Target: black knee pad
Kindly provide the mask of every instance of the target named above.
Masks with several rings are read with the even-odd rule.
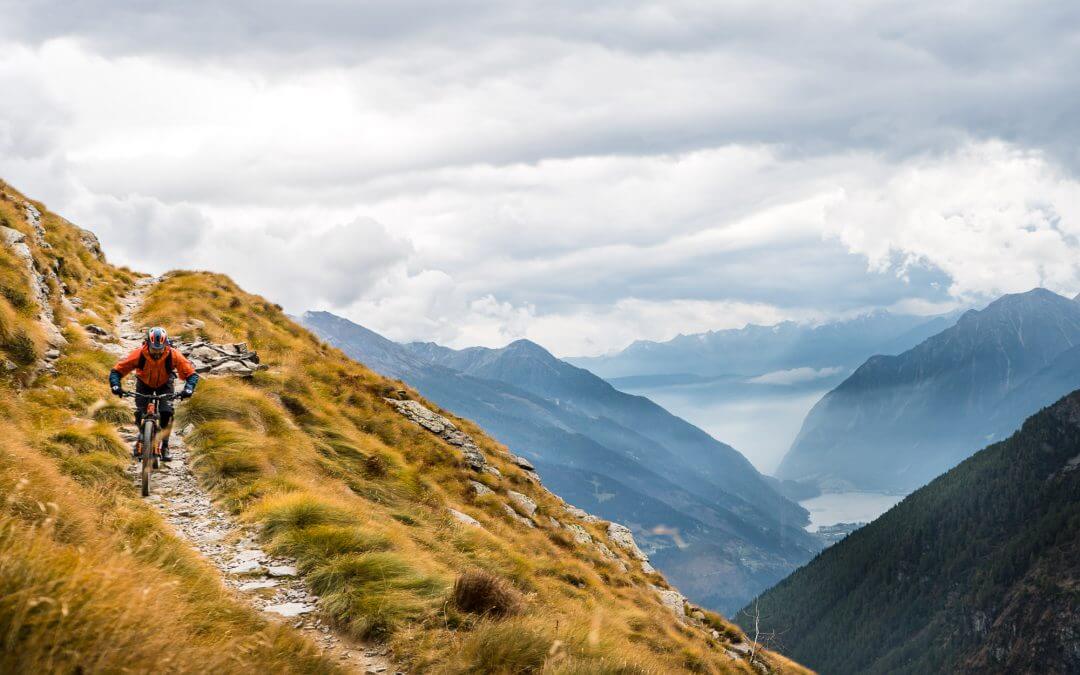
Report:
[[[160,414],[160,423],[162,428],[166,428],[170,425],[173,418],[173,411],[163,409]]]

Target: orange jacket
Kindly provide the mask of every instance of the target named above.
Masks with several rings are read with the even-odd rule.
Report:
[[[186,380],[196,373],[192,363],[178,351],[171,346],[167,346],[164,353],[158,358],[153,358],[145,344],[134,350],[115,365],[113,369],[123,377],[134,370],[138,379],[151,388],[158,388],[166,384],[174,371],[180,379]],[[172,372],[167,366],[172,365]]]

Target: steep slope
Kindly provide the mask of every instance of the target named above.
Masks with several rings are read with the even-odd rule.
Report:
[[[741,328],[678,336],[666,342],[638,341],[616,354],[597,357],[580,357],[567,360],[607,379],[632,376],[707,376],[730,375],[754,376],[766,373],[797,368],[854,367],[873,354],[902,352],[950,325],[955,317],[947,315],[932,317],[893,314],[886,311],[878,311],[851,319],[814,326],[789,321],[770,326],[752,325]]]
[[[955,325],[898,356],[874,356],[820,401],[809,413],[795,442],[776,473],[777,478],[817,482],[822,485],[877,490],[911,490],[950,467],[1000,432],[989,419],[1014,420],[1034,411],[1032,397],[1038,406],[1048,404],[1060,391],[1018,399],[1016,410],[1000,409],[1008,395],[1051,364],[1055,358],[1080,343],[1080,304],[1043,289],[1002,297],[983,310],[966,312]]]
[[[755,611],[760,614],[762,631],[777,636],[776,645],[811,666],[830,673],[1009,672],[1080,673],[1080,481],[1080,392],[1075,392],[1027,420],[1021,430],[1007,440],[985,448],[913,494],[876,521],[848,536],[770,591],[738,616],[745,627],[752,624]]]
[[[286,625],[274,623],[225,590],[215,570],[173,533],[151,503],[141,499],[126,471],[128,449],[116,432],[116,425],[131,420],[129,411],[109,397],[106,375],[115,358],[89,339],[114,323],[121,309],[118,300],[132,288],[138,275],[107,264],[96,239],[0,182],[0,413],[0,651],[0,672],[131,672],[136,671],[249,673],[254,671],[306,673],[341,672],[337,664],[322,657],[317,647]]]
[[[384,374],[402,379],[444,407],[472,419],[536,465],[546,483],[560,496],[597,514],[630,525],[655,563],[695,600],[717,608],[733,610],[807,560],[821,545],[801,529],[806,513],[778,496],[740,455],[643,398],[622,394],[591,374],[561,362],[537,345],[521,341],[501,350],[474,349],[458,352],[433,345],[398,345],[344,319],[325,313],[306,313],[303,321],[327,341]],[[718,473],[724,480],[709,479]]]
[[[734,626],[685,604],[662,576],[645,570],[616,528],[570,511],[522,470],[504,449],[466,420],[452,420],[484,460],[481,472],[456,444],[400,415],[397,405],[435,406],[327,347],[265,299],[246,294],[220,274],[174,272],[149,290],[135,325],[162,324],[180,341],[244,342],[261,356],[260,369],[243,377],[208,377],[178,414],[191,471],[214,501],[213,512],[250,532],[268,555],[297,561],[298,577],[319,598],[318,617],[357,638],[380,640],[410,672],[752,672],[757,669],[804,672],[777,655],[755,652]],[[255,610],[222,583],[220,571],[176,533],[158,511],[161,500],[142,500],[126,470],[128,450],[115,430],[131,413],[108,394],[105,379],[118,339],[102,326],[115,325],[122,299],[143,277],[107,264],[92,238],[38,206],[40,240],[22,196],[1,185],[0,214],[15,233],[0,249],[0,347],[7,364],[0,372],[0,517],[0,670],[7,672],[335,672],[345,669],[292,627]]]
[[[1003,438],[1020,426],[1024,419],[1047,404],[1080,387],[1080,344],[1056,356],[1050,364],[1025,380],[1013,389],[995,406],[990,421],[996,437]]]

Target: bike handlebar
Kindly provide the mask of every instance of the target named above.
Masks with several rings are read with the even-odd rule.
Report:
[[[137,392],[121,391],[120,397],[125,398],[139,398],[155,400],[179,400],[183,398],[180,393],[160,394],[144,394]]]

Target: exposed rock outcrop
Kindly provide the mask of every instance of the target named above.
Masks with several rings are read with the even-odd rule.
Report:
[[[495,467],[487,463],[476,444],[449,419],[430,410],[417,401],[387,398],[385,400],[402,415],[461,450],[469,466],[478,471],[485,470],[501,476]],[[582,546],[590,546],[613,565],[624,572],[630,570],[625,561],[605,543],[594,538],[582,525],[575,523],[563,523],[549,515],[553,529],[567,529],[574,541]],[[525,527],[533,529],[538,525],[533,519],[539,509],[536,500],[521,492],[507,489],[506,496],[510,503],[502,503],[501,508],[507,517]],[[607,534],[611,542],[639,563],[643,572],[650,574],[656,573],[647,556],[637,544],[630,529],[618,523],[610,522],[607,526]],[[567,514],[588,524],[602,523],[600,519],[577,507],[571,505],[541,486],[534,465],[526,459],[511,453],[506,453],[506,458],[526,475],[535,479],[537,483],[536,489],[543,490],[560,504]],[[675,590],[652,586],[662,603],[683,620],[687,619],[685,609],[685,596]],[[483,527],[476,519],[455,509],[448,508],[451,517],[466,525]],[[468,481],[473,493],[479,497],[497,494],[494,490],[477,481]]]
[[[401,414],[444,440],[451,445],[459,448],[467,465],[477,471],[483,471],[488,464],[476,443],[468,435],[461,431],[448,419],[432,411],[415,401],[409,400],[388,399],[384,399]]]
[[[216,344],[204,341],[189,342],[178,342],[173,345],[190,360],[198,373],[225,374],[244,376],[253,374],[256,370],[263,370],[267,367],[261,364],[257,353],[249,350],[246,343],[236,343],[228,345]]]
[[[60,284],[53,269],[39,270],[25,234],[10,227],[0,226],[0,236],[6,246],[12,250],[25,266],[34,301],[39,307],[38,319],[48,341],[53,347],[64,346],[67,342],[56,325],[55,316],[50,302],[51,292],[49,283],[50,277],[59,289]],[[31,213],[38,213],[32,206],[27,205],[28,221]],[[38,214],[35,232],[40,228],[40,214]],[[45,232],[41,228],[41,237]],[[40,243],[45,244],[43,238]]]

